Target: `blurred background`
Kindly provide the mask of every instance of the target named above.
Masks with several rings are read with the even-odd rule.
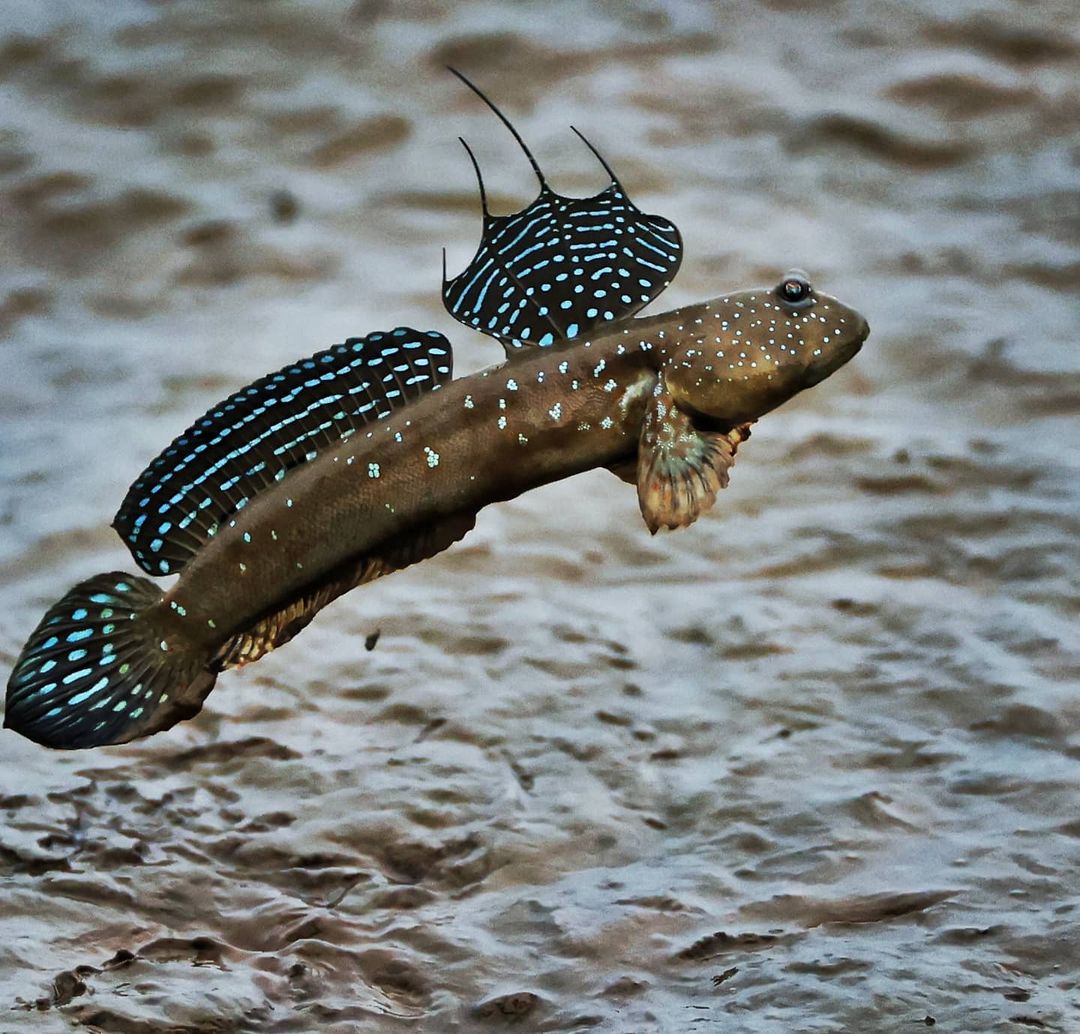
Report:
[[[477,149],[497,213],[527,204],[536,182],[507,132],[442,66],[460,66],[506,108],[560,191],[589,195],[605,186],[603,171],[567,127],[578,125],[604,153],[637,203],[682,227],[687,259],[654,311],[775,280],[791,265],[869,317],[872,337],[851,366],[758,424],[713,515],[682,534],[648,537],[629,487],[597,471],[482,513],[476,532],[448,554],[341,599],[293,644],[244,672],[224,675],[199,718],[134,746],[62,755],[0,733],[0,1030],[213,1031],[413,1030],[814,1031],[1080,1029],[1080,723],[1077,283],[1080,278],[1080,13],[1074,0],[822,0],[696,3],[625,0],[592,3],[5,0],[0,18],[0,663],[6,672],[43,610],[82,577],[135,566],[107,524],[141,468],[210,404],[261,374],[336,341],[403,323],[448,333],[462,374],[501,359],[500,346],[453,323],[438,301],[442,247],[456,273],[479,238],[478,199],[459,133]]]

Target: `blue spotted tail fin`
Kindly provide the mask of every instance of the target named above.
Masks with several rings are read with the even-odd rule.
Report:
[[[164,729],[198,712],[217,675],[210,654],[185,642],[167,608],[161,606],[162,591],[150,580],[115,572],[96,576],[76,586],[48,611],[20,653],[8,683],[4,725],[44,746],[67,749],[120,743]]]

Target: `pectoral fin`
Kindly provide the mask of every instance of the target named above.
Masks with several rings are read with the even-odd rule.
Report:
[[[637,480],[639,505],[646,524],[653,534],[662,527],[672,529],[688,526],[712,507],[718,491],[727,486],[738,445],[751,435],[748,423],[724,433],[696,430],[688,416],[679,409],[661,380],[647,408],[639,446]]]

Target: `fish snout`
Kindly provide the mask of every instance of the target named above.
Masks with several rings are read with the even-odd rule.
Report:
[[[857,334],[857,342],[860,348],[868,337],[870,332],[870,329],[868,321],[860,315],[860,325]]]
[[[859,324],[851,341],[848,347],[845,351],[845,355],[840,365],[847,362],[861,351],[862,346],[868,338],[870,332],[870,328],[867,320],[860,315],[859,318]]]

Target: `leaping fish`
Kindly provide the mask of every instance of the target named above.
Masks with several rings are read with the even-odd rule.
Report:
[[[593,197],[573,198],[554,192],[513,124],[477,87],[455,72],[491,109],[520,144],[540,182],[537,199],[516,214],[492,216],[475,156],[483,220],[482,243],[462,273],[443,281],[443,300],[451,316],[504,344],[505,363],[453,380],[451,343],[441,333],[403,327],[350,339],[257,380],[209,410],[171,443],[133,483],[112,523],[146,576],[179,576],[164,590],[149,578],[111,571],[79,583],[48,611],[23,648],[8,682],[4,725],[49,748],[83,748],[124,742],[164,730],[198,712],[222,670],[251,662],[293,638],[328,603],[350,589],[444,551],[472,528],[480,508],[601,465],[636,485],[640,510],[650,531],[688,526],[712,506],[752,422],[836,370],[856,354],[869,333],[865,318],[792,271],[772,287],[743,290],[643,319],[635,314],[664,290],[682,262],[682,241],[673,222],[640,211],[591,143],[611,183]]]

